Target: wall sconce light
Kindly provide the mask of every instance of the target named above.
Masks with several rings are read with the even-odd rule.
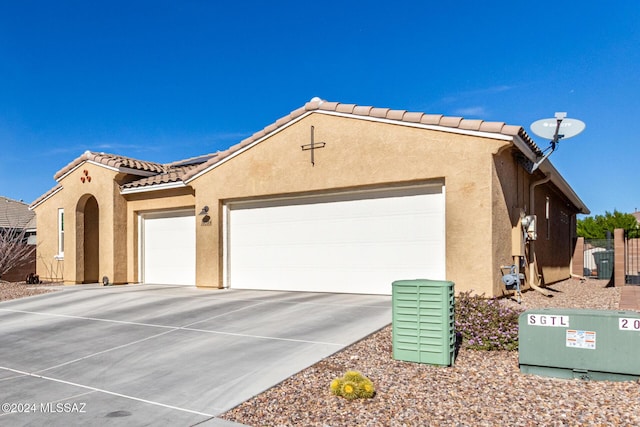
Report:
[[[209,208],[206,204],[202,209],[200,213],[198,214],[201,215],[207,215],[209,211]]]

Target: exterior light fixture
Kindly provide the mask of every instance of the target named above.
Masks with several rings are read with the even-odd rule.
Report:
[[[207,215],[209,211],[209,208],[206,204],[202,209],[200,213],[198,214],[201,215]]]

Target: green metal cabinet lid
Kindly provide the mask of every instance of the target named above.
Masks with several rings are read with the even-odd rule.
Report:
[[[454,283],[450,281],[446,281],[426,279],[414,279],[412,280],[398,280],[393,282],[391,286],[415,286],[436,287],[453,287]]]

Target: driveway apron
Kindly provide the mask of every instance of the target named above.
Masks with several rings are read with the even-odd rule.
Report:
[[[391,300],[389,296],[241,290],[207,290],[190,287],[147,285],[111,286],[84,285],[61,288],[53,293],[0,303],[0,425],[189,425],[232,426],[236,424],[215,417],[305,368],[391,323]]]

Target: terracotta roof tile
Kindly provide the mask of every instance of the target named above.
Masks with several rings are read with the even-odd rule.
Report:
[[[96,153],[87,151],[60,170],[54,175],[54,179],[58,180],[63,176],[85,161],[90,161],[110,167],[117,168],[126,168],[143,172],[153,172],[160,173],[164,171],[164,167],[162,164],[151,162],[141,161],[127,157],[117,155],[102,153]]]
[[[299,108],[290,113],[289,117],[293,120],[294,119],[302,115],[307,111],[305,107],[300,107],[302,108]]]
[[[336,111],[342,113],[352,114],[356,106],[355,104],[338,104],[336,108]]]
[[[406,113],[406,110],[389,110],[386,117],[387,119],[394,120],[402,121],[405,113]]]
[[[419,123],[430,125],[438,125],[443,116],[444,115],[424,114],[421,119]]]
[[[462,117],[443,116],[440,120],[440,121],[439,125],[442,126],[447,127],[458,128],[462,119]]]
[[[253,134],[251,138],[254,140],[256,140],[264,136],[266,133],[265,129],[263,129]]]
[[[353,110],[353,114],[359,115],[366,116],[370,115],[370,113],[373,108],[374,107],[368,106],[356,106]]]
[[[322,102],[320,99],[315,98],[310,101],[306,103],[304,107],[306,111],[317,110]]]
[[[221,152],[192,158],[166,164],[155,163],[111,154],[86,152],[56,173],[54,178],[57,180],[85,161],[91,161],[118,169],[126,168],[126,172],[136,176],[136,170],[144,177],[126,184],[122,188],[134,188],[188,180],[236,152],[309,112],[316,111],[332,111],[337,113],[386,119],[399,122],[420,124],[507,135],[520,137],[536,155],[540,156],[542,152],[522,127],[504,124],[503,122],[487,122],[480,120],[472,120],[455,117],[397,110],[326,101],[315,98],[309,102],[237,144]],[[39,203],[61,188],[57,186],[35,201],[32,206]]]
[[[500,133],[506,124],[503,122],[485,122],[483,121],[480,126],[479,129],[480,131],[487,132]]]
[[[278,128],[291,121],[292,119],[291,115],[280,118],[275,123],[276,128]]]
[[[322,101],[324,102],[320,102],[317,108],[317,109],[322,110],[332,111],[336,111],[337,108],[339,104],[338,102],[332,102]]]
[[[460,123],[459,127],[460,129],[471,130],[479,130],[481,125],[483,122],[483,120],[475,120],[463,119]]]
[[[416,123],[420,123],[424,114],[425,113],[415,112],[406,112],[403,117],[403,120],[407,122]]]
[[[382,118],[386,118],[387,114],[390,109],[386,108],[379,108],[373,107],[370,111],[370,116],[373,117]]]
[[[150,177],[146,177],[141,179],[130,182],[121,186],[122,189],[126,189],[137,188],[159,184],[173,183],[182,181],[182,177],[189,171],[199,166],[199,164],[176,167],[172,168],[166,172],[156,175]]]
[[[467,130],[501,134],[520,137],[525,143],[536,155],[540,156],[542,152],[521,126],[506,125],[502,122],[486,122],[482,120],[473,120],[440,115],[426,114],[419,112],[408,112],[404,110],[392,110],[388,108],[381,108],[325,101],[318,98],[314,98],[302,107],[285,116],[246,139],[225,151],[221,152],[214,158],[185,173],[182,178],[187,181],[239,149],[243,148],[302,115],[307,112],[319,110],[324,111],[332,111],[344,114],[350,114],[360,116],[366,116],[391,120],[408,123],[414,123]]]

